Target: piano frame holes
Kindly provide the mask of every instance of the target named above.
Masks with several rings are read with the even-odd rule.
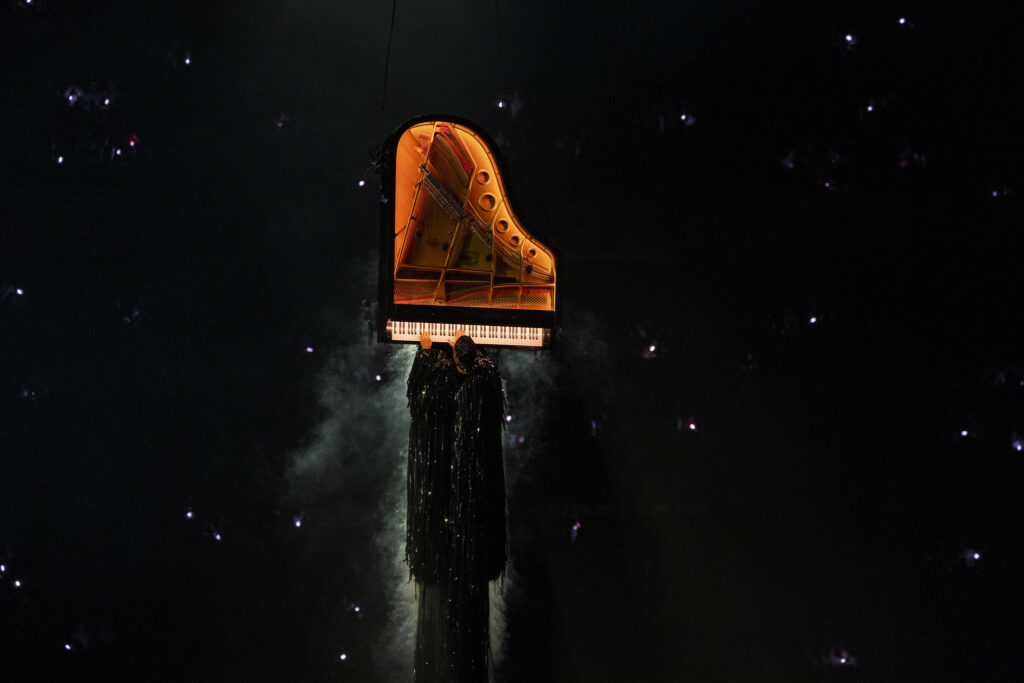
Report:
[[[512,235],[511,240],[512,244],[517,245],[520,243],[520,239],[519,235]]]
[[[527,265],[525,268],[525,273],[530,275],[533,271],[533,265]]]
[[[497,201],[494,195],[487,193],[480,195],[478,203],[481,208],[486,211],[491,211],[496,207]]]
[[[507,220],[502,219],[495,222],[495,228],[499,233],[503,233],[507,232],[509,228],[509,224]]]
[[[528,250],[528,255],[531,259],[532,258],[536,257],[537,254],[536,249],[532,248]]]
[[[486,184],[490,182],[490,174],[484,170],[480,170],[477,175],[477,179],[478,183],[482,184]]]

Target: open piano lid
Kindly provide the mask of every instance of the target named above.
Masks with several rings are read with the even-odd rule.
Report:
[[[532,237],[513,212],[494,142],[470,123],[450,117],[422,117],[405,123],[387,140],[382,151],[382,181],[380,287],[378,314],[378,338],[387,342],[415,342],[424,329],[436,340],[449,339],[460,326],[479,344],[541,348],[550,346],[555,328],[556,294],[555,257],[551,249]]]

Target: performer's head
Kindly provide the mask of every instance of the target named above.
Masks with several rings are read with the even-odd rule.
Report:
[[[454,359],[458,370],[464,373],[472,366],[476,353],[476,346],[472,339],[467,335],[461,335],[455,342],[453,350]]]

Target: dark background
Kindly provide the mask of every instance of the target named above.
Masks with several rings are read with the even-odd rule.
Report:
[[[370,170],[374,145],[410,116],[445,112],[478,122],[502,145],[514,207],[534,235],[559,252],[560,344],[550,353],[498,352],[513,415],[506,450],[514,569],[508,580],[506,640],[496,678],[503,681],[1014,680],[1022,675],[1024,396],[1019,223],[1021,88],[1019,11],[968,3],[548,3],[397,2],[386,87],[391,2],[81,2],[5,0],[0,20],[0,678],[13,681],[403,681],[412,663],[386,641],[399,631],[387,554],[400,554],[397,512],[382,503],[400,495],[408,348],[370,344],[361,302],[375,299],[378,181]]]

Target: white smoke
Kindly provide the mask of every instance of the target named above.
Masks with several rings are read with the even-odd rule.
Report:
[[[374,667],[381,680],[408,681],[412,676],[416,615],[415,587],[404,561],[406,501],[406,475],[409,419],[405,385],[415,352],[415,346],[369,343],[366,321],[354,310],[344,328],[348,341],[332,349],[322,371],[318,389],[323,418],[311,434],[308,445],[292,454],[289,472],[290,495],[310,505],[328,506],[341,540],[362,539],[365,561],[359,574],[379,583],[374,592],[386,596],[387,624],[373,648]],[[503,446],[508,494],[530,477],[536,459],[548,450],[549,413],[566,366],[547,351],[490,350],[503,376],[508,416]],[[516,560],[514,547],[504,580],[491,585],[491,658],[496,671],[502,664],[507,609],[516,609]],[[564,338],[564,355],[578,356],[587,365],[598,365],[606,359],[606,348],[595,349],[595,339]],[[364,273],[362,284],[370,291],[373,273]],[[510,532],[516,524],[513,513],[509,519]]]
[[[320,380],[320,401],[325,414],[307,447],[293,454],[289,476],[293,496],[309,501],[330,500],[343,539],[370,539],[365,556],[370,565],[361,575],[375,577],[387,601],[387,628],[373,648],[374,664],[385,680],[411,680],[415,626],[415,602],[404,559],[406,454],[409,420],[405,394],[406,380],[414,355],[413,346],[367,344],[365,338],[333,350]],[[357,329],[365,328],[365,323],[357,319],[352,322]]]

